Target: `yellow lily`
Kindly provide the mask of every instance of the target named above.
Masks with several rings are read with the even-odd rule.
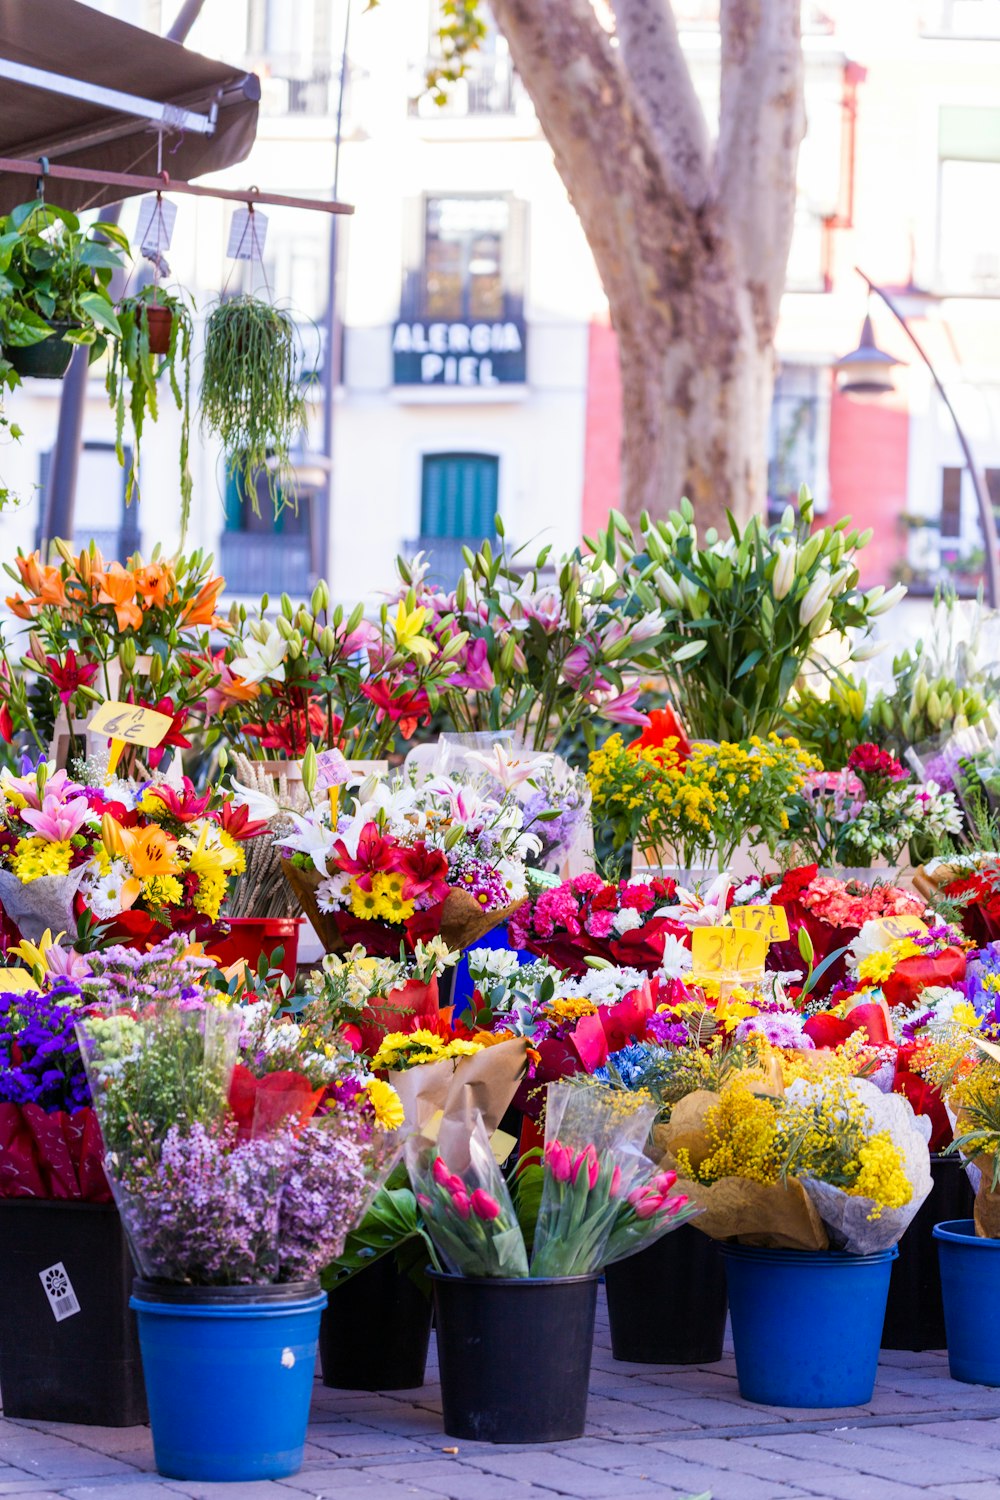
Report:
[[[393,627],[397,648],[426,665],[430,662],[437,649],[433,642],[421,634],[429,611],[424,607],[417,606],[408,611],[404,602],[400,601]]]
[[[57,947],[65,932],[60,932],[54,940],[50,929],[46,928],[37,945],[24,938],[19,944],[10,946],[7,953],[16,955],[31,969],[37,978],[43,978],[48,972],[47,954],[50,950]]]

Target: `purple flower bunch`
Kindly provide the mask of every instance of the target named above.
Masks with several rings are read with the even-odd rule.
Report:
[[[79,987],[68,981],[61,981],[47,993],[33,992],[0,994],[0,1101],[19,1104],[34,1103],[49,1113],[60,1110],[71,1112],[90,1104],[91,1097],[75,1031],[81,997]]]
[[[370,1129],[360,1116],[341,1112],[323,1117],[322,1123],[308,1124],[292,1142],[282,1185],[279,1215],[279,1281],[290,1281],[310,1279],[342,1253],[347,1233],[363,1219],[373,1185],[371,1168],[374,1143]]]
[[[186,938],[172,936],[143,952],[119,945],[114,945],[87,956],[93,974],[82,983],[88,1001],[100,1001],[122,1006],[139,1007],[151,1001],[172,1003],[182,1008],[195,1008],[205,1003],[200,984],[202,976],[214,966],[212,960],[186,951]]]

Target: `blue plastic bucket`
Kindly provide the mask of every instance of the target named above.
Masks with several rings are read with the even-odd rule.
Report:
[[[848,1407],[868,1403],[873,1393],[891,1271],[897,1248],[864,1257],[840,1252],[804,1252],[723,1244],[739,1388],[742,1399],[761,1404],[794,1408]]]
[[[130,1305],[136,1311],[157,1470],[168,1478],[219,1481],[243,1481],[289,1476],[301,1467],[315,1369],[320,1319],[328,1298],[315,1282],[273,1286],[210,1288],[162,1285],[137,1279]]]
[[[950,1374],[954,1380],[1000,1387],[1000,1240],[977,1237],[973,1218],[941,1222],[932,1230],[938,1249]]]

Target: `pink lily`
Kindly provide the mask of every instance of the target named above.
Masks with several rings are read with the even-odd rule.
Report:
[[[21,813],[22,820],[32,826],[38,835],[55,842],[70,840],[91,816],[89,804],[84,797],[76,797],[62,803],[56,795],[46,794],[41,809],[24,809]]]
[[[598,711],[603,718],[619,723],[629,723],[645,726],[649,724],[649,717],[635,706],[642,689],[640,684],[636,684],[623,692],[606,700],[598,705]]]
[[[488,647],[485,638],[477,637],[469,646],[466,652],[463,669],[451,676],[450,685],[472,691],[490,692],[495,686],[495,678],[488,660]]]

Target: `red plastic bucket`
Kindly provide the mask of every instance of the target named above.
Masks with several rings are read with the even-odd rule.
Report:
[[[300,917],[288,918],[241,918],[223,919],[230,928],[229,935],[214,939],[207,944],[207,949],[223,969],[243,958],[251,969],[256,970],[260,958],[263,954],[270,960],[272,953],[280,946],[284,951],[279,967],[291,980],[295,979],[300,925],[304,919]]]

